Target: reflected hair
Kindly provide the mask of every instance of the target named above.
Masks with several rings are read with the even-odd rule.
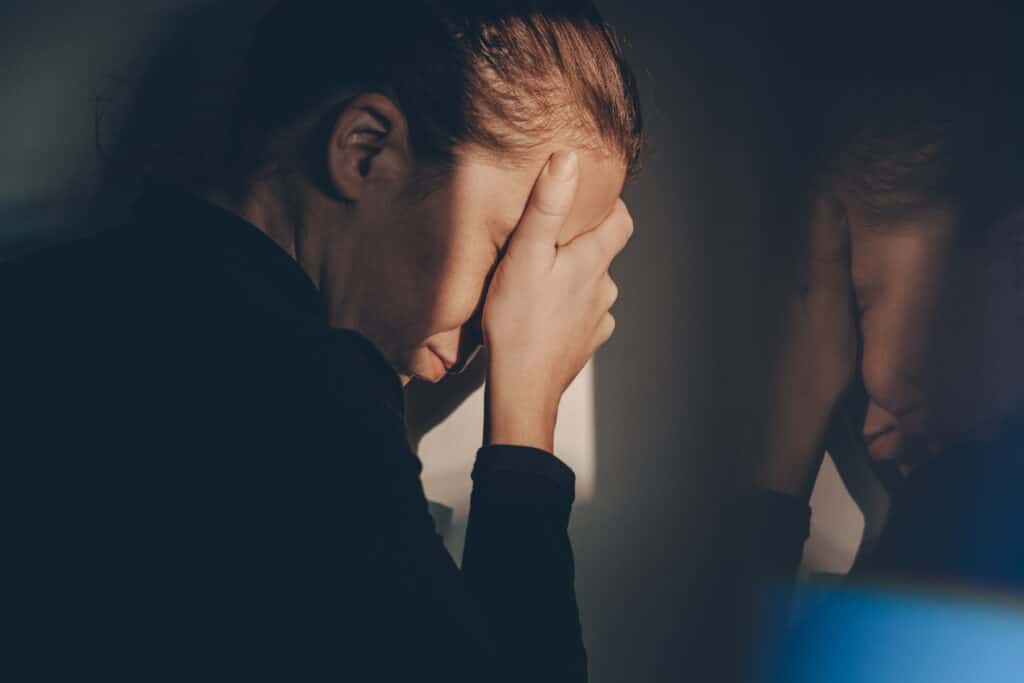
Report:
[[[955,210],[965,242],[981,241],[991,226],[1024,204],[1024,91],[1015,72],[1022,56],[1018,41],[1001,38],[1015,22],[988,17],[977,32],[964,25],[895,32],[893,43],[887,48],[884,40],[872,46],[872,56],[855,61],[852,73],[838,74],[844,84],[827,119],[823,176],[831,187],[864,209],[870,220],[881,224],[936,202]]]

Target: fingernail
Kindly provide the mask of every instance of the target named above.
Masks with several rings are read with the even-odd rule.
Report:
[[[576,168],[576,153],[571,150],[563,150],[554,154],[548,163],[548,171],[554,178],[565,179],[571,178]]]

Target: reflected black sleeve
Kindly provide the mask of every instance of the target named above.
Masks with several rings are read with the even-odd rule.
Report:
[[[716,680],[751,680],[753,670],[751,657],[763,638],[761,622],[765,598],[777,588],[791,583],[797,576],[803,545],[809,533],[810,508],[804,500],[765,489],[750,488],[738,492],[725,506],[721,555],[716,563],[721,569],[722,608],[713,620],[718,633],[716,658],[719,669]]]
[[[768,580],[790,580],[796,578],[802,556],[803,546],[809,535],[811,510],[807,503],[796,497],[765,489],[756,488],[748,492],[743,500],[740,513],[746,519],[745,530],[740,536],[744,551],[753,570]]]

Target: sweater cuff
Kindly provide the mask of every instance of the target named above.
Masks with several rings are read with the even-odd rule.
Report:
[[[808,504],[798,497],[763,488],[753,488],[746,493],[745,500],[750,517],[756,525],[763,526],[767,524],[777,533],[783,533],[785,537],[801,544],[809,537],[811,510]]]
[[[570,504],[575,498],[575,475],[572,469],[554,455],[544,450],[525,446],[503,445],[489,445],[479,449],[472,473],[472,479],[477,486],[506,479],[515,479],[531,483],[535,482],[538,489],[547,489],[560,498],[566,498]]]

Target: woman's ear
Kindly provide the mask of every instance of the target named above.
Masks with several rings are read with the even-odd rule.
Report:
[[[326,158],[327,176],[334,194],[356,203],[363,199],[370,188],[392,181],[400,180],[411,171],[411,158],[406,119],[400,109],[387,96],[371,93],[353,98],[339,114],[329,137]]]

